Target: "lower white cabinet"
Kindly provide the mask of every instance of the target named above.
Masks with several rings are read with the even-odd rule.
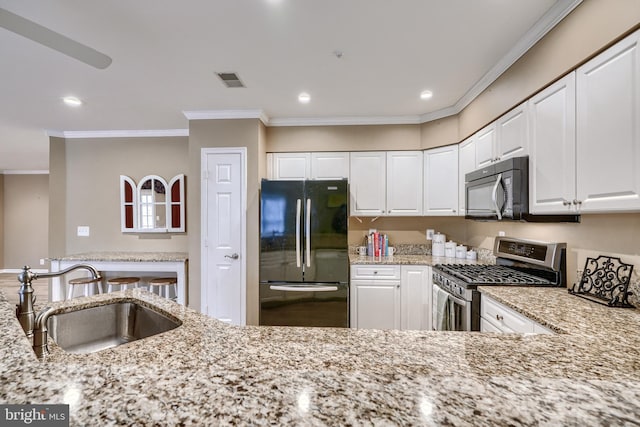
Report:
[[[350,293],[350,324],[351,328],[372,329],[390,329],[431,330],[431,267],[422,265],[352,265],[351,270]]]
[[[554,334],[554,332],[510,308],[483,294],[481,297],[481,332],[520,333]]]

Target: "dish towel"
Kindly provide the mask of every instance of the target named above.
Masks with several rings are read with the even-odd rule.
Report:
[[[443,290],[438,287],[434,287],[435,293],[435,297],[433,303],[433,329],[441,331],[445,331],[449,330],[450,326],[450,311],[448,301],[449,294]]]

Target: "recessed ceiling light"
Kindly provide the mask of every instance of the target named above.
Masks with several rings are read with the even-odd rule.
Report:
[[[420,98],[424,100],[432,98],[433,94],[432,92],[428,90],[421,91]]]
[[[75,97],[71,96],[68,96],[63,98],[63,101],[66,105],[76,107],[81,106],[83,102],[79,99]]]
[[[298,99],[300,103],[309,103],[311,98],[309,94],[305,92],[299,94]]]

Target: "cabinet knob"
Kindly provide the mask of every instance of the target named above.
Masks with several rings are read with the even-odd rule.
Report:
[[[374,271],[373,273],[374,275],[378,274],[378,271]]]
[[[452,212],[455,213],[456,211],[456,209],[452,209]]]
[[[567,200],[564,200],[563,198],[563,202],[562,202],[564,206],[572,205],[571,204],[571,202]]]
[[[498,314],[497,313],[496,318],[498,321],[502,321],[503,320],[503,316],[502,316]]]

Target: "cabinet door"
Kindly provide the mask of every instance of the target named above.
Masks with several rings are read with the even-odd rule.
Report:
[[[527,120],[527,103],[525,102],[504,115],[496,121],[496,148],[497,146],[496,157],[499,161],[510,157],[523,156],[528,154],[529,143],[528,143]]]
[[[603,212],[640,210],[640,52],[638,46],[640,39],[640,32],[636,32],[577,69],[577,199],[581,212]]]
[[[401,284],[400,288],[401,300],[401,329],[406,330],[431,330],[431,292],[432,294],[431,270],[431,266],[401,266]]]
[[[273,153],[273,180],[304,180],[310,177],[311,158],[310,153]]]
[[[494,122],[476,133],[476,169],[479,169],[490,164],[495,161],[496,129]]]
[[[422,214],[423,202],[423,155],[422,151],[392,151],[387,153],[387,180],[386,211],[387,215],[404,216],[417,216]]]
[[[458,192],[459,204],[458,211],[460,216],[465,216],[466,211],[465,174],[474,171],[476,167],[476,154],[475,137],[473,136],[460,143],[458,153],[459,184]]]
[[[349,177],[349,152],[317,152],[311,153],[311,179],[318,180],[335,180]]]
[[[458,208],[458,145],[452,145],[424,151],[424,214],[436,216],[457,216]]]
[[[352,281],[351,284],[351,327],[369,329],[400,329],[400,283],[388,281],[387,282],[379,281]]]
[[[384,214],[386,203],[386,152],[351,152],[350,157],[350,192],[351,196],[350,207],[351,215],[358,216],[379,216]]]
[[[529,102],[530,162],[530,195],[529,199],[530,212],[536,214],[554,214],[571,213],[574,209],[572,202],[575,197],[576,186],[575,157],[575,76],[573,72],[531,98]]]

